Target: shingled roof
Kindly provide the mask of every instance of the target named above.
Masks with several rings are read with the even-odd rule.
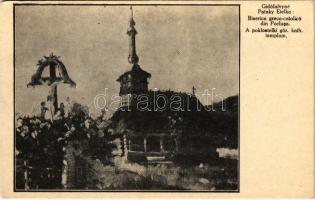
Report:
[[[182,126],[190,121],[198,120],[201,116],[205,114],[205,111],[200,101],[193,95],[189,94],[170,91],[150,91],[146,94],[148,98],[148,110],[142,110],[138,108],[136,103],[130,105],[128,111],[128,107],[123,107],[118,110],[114,113],[112,117],[113,125],[117,127],[122,125],[122,122],[124,127],[118,128],[124,130],[129,129],[140,132],[171,132],[172,128],[177,125]],[[167,101],[165,105],[165,109],[158,109],[156,105],[160,107],[164,105],[164,100],[160,99],[156,100],[154,99],[163,94]],[[177,105],[171,105],[171,98],[175,96],[182,101],[181,102],[177,101]],[[198,105],[200,108],[200,112],[196,110]],[[194,126],[198,126],[198,123],[194,125]],[[178,109],[174,109],[175,106]]]
[[[171,91],[150,91],[148,92],[149,100],[149,107],[150,111],[141,111],[135,108],[135,105],[131,105],[129,108],[123,107],[116,111],[111,118],[112,122],[111,126],[115,131],[116,134],[127,133],[135,134],[141,136],[149,134],[166,134],[173,135],[175,132],[180,133],[184,136],[190,138],[204,136],[209,136],[213,138],[214,142],[222,146],[235,147],[237,146],[237,139],[234,138],[238,136],[238,116],[237,112],[206,111],[204,107],[195,96],[190,94]],[[165,110],[154,110],[153,103],[154,95],[163,94],[169,98],[173,95],[177,95],[182,96],[182,106],[180,111],[174,111],[167,105]],[[198,101],[201,105],[201,111],[196,110]]]
[[[151,76],[151,74],[143,70],[138,64],[134,64],[132,67],[132,69],[126,72],[119,76],[120,77],[116,80],[120,82],[123,78],[124,77],[129,75],[127,74],[131,74],[133,76],[145,76],[146,78],[150,78]]]

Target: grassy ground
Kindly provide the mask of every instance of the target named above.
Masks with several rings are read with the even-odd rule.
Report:
[[[126,169],[118,168],[115,166],[104,166],[99,162],[90,160],[92,168],[88,177],[86,188],[92,189],[113,190],[237,190],[238,186],[237,175],[237,160],[227,159],[222,159],[214,165],[204,164],[196,166],[177,166],[151,165],[145,167],[145,171],[140,173],[133,169]]]

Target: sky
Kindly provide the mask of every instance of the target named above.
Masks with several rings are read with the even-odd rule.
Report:
[[[58,85],[58,102],[64,102],[68,96],[73,101],[89,106],[91,112],[97,114],[98,110],[93,107],[94,98],[99,94],[104,94],[105,88],[108,88],[108,96],[119,94],[119,84],[116,80],[120,75],[131,68],[128,62],[128,51],[129,39],[126,33],[130,14],[130,6],[17,6],[15,12],[15,79],[16,113],[32,113],[47,96],[49,90],[49,86],[25,87],[37,69],[36,65],[39,59],[52,53],[57,54],[66,67],[69,75],[77,84],[76,89],[66,85]],[[149,81],[149,89],[171,90],[192,93],[192,87],[196,87],[196,94],[200,95],[207,89],[216,88],[215,93],[225,97],[231,96],[239,93],[239,36],[238,7],[234,6],[133,6],[134,19],[136,23],[135,27],[138,33],[136,37],[137,52],[141,68],[150,73],[152,77]],[[205,98],[200,98],[201,102],[205,104]]]

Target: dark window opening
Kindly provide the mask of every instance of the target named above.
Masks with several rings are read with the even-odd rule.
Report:
[[[163,141],[164,141],[164,147],[165,151],[169,151],[171,152],[175,151],[176,147],[176,143],[174,138],[170,137],[165,137]]]
[[[130,142],[129,145],[130,143],[129,150],[132,151],[144,151],[144,139],[141,137],[133,137],[129,139],[130,141]]]
[[[162,151],[160,149],[160,138],[158,137],[148,137],[147,140],[147,151],[150,152],[158,152]]]

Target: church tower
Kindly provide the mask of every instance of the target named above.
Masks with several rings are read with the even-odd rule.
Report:
[[[117,80],[120,84],[120,93],[119,93],[122,98],[122,105],[124,106],[128,106],[132,101],[132,97],[139,94],[143,94],[148,92],[148,80],[151,76],[151,74],[141,69],[140,65],[138,64],[139,60],[139,58],[136,52],[136,36],[137,32],[135,28],[135,24],[136,24],[133,18],[133,12],[132,7],[130,7],[131,13],[129,21],[129,27],[127,31],[127,35],[129,36],[129,51],[128,62],[129,62],[131,66],[131,70],[128,71],[121,75]]]

